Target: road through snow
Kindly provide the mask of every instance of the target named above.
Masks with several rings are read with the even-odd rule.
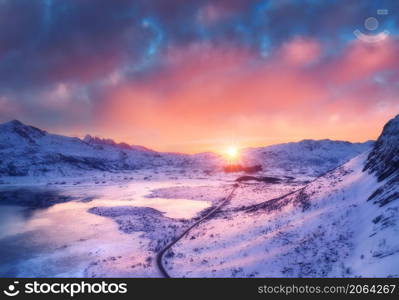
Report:
[[[238,184],[235,184],[232,190],[226,198],[224,198],[220,204],[213,209],[207,214],[199,220],[197,221],[184,231],[182,234],[177,237],[162,249],[157,255],[157,264],[160,271],[164,278],[169,278],[171,277],[166,270],[163,264],[163,257],[166,252],[175,244],[191,231],[192,229],[198,225],[214,215],[219,209],[225,205],[233,198],[234,194],[234,193],[239,186]]]

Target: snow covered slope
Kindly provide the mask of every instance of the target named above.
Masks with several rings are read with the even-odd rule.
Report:
[[[342,141],[334,141],[326,139],[327,140],[303,140],[299,142],[294,142],[269,146],[268,147],[252,148],[246,149],[243,154],[243,161],[247,164],[251,165],[256,164],[261,164],[264,170],[277,169],[281,170],[285,173],[298,174],[304,174],[318,176],[339,166],[356,156],[372,148],[373,142],[369,141],[364,143],[353,143]]]
[[[214,218],[199,226],[172,248],[173,253],[169,253],[167,265],[172,276],[217,277],[354,277],[358,276],[399,277],[399,180],[399,129],[399,115],[387,124],[371,152],[362,154],[294,192],[278,195],[271,199],[269,195],[270,185],[260,183],[249,186],[241,186],[230,204]]]
[[[80,176],[92,171],[109,172],[127,172],[139,169],[187,169],[191,171],[195,169],[201,170],[210,175],[222,170],[222,166],[226,163],[220,155],[211,152],[191,155],[185,154],[156,152],[141,146],[133,146],[123,143],[116,143],[110,139],[102,139],[88,135],[83,139],[75,138],[52,134],[42,130],[14,120],[0,125],[0,176],[39,176],[43,175],[68,176]],[[324,140],[320,141],[307,140],[296,143],[291,143],[244,150],[242,155],[244,163],[252,165],[257,164],[262,164],[266,173],[290,175],[305,174],[311,178],[332,169],[360,153],[369,149],[373,142],[354,144],[348,142]]]

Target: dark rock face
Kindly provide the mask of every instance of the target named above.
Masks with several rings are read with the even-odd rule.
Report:
[[[399,173],[399,115],[393,119],[388,122],[384,127],[382,133],[375,144],[373,149],[369,155],[365,166],[363,171],[368,171],[371,173],[375,173],[379,181],[385,180],[387,178],[398,173]]]
[[[399,115],[387,123],[384,128],[373,149],[369,155],[363,171],[368,171],[368,172],[376,175],[379,181],[387,180],[383,185],[374,192],[368,199],[381,207],[399,199],[399,194],[397,190],[399,183]]]

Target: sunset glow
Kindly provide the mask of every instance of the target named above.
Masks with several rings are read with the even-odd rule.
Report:
[[[237,147],[233,146],[231,146],[226,149],[226,153],[227,157],[231,160],[235,160],[238,156],[238,151]]]
[[[17,118],[54,132],[82,137],[87,134],[110,138],[120,142],[145,146],[155,150],[192,153],[210,151],[220,152],[226,144],[225,137],[233,133],[242,148],[310,139],[328,138],[337,140],[362,141],[377,138],[379,128],[399,111],[399,87],[397,83],[399,65],[397,29],[392,27],[395,22],[379,23],[381,28],[389,30],[390,34],[380,42],[368,43],[351,33],[363,26],[373,7],[331,2],[318,5],[301,5],[294,1],[254,1],[250,0],[192,1],[170,0],[167,6],[161,1],[128,1],[115,5],[113,1],[99,0],[94,10],[86,1],[67,1],[61,5],[56,2],[45,8],[40,5],[41,1],[30,1],[22,12],[12,0],[2,5],[8,17],[2,17],[4,37],[0,51],[3,62],[0,67],[0,122]],[[5,28],[15,28],[11,33]],[[81,19],[79,26],[73,25]]]

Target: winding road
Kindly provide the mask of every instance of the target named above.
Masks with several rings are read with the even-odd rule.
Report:
[[[163,264],[163,257],[166,252],[175,244],[191,231],[192,229],[201,223],[213,216],[219,209],[230,201],[234,195],[234,193],[239,186],[238,184],[235,184],[232,190],[228,196],[222,200],[222,202],[214,208],[212,210],[199,220],[197,221],[188,228],[186,230],[167,245],[158,253],[156,258],[158,267],[163,277],[167,278],[171,278],[171,277],[166,270]]]

